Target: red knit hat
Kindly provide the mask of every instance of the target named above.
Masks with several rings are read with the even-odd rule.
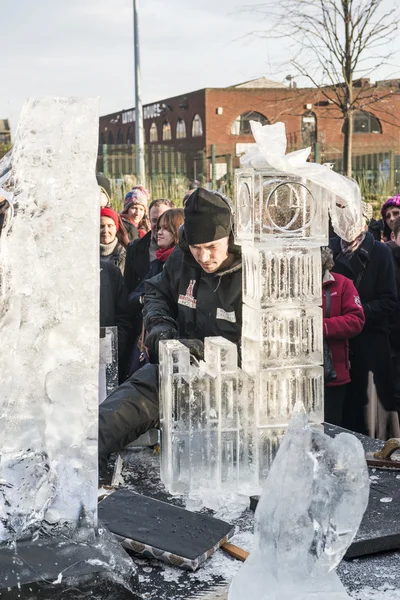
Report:
[[[119,228],[119,219],[118,215],[114,210],[110,208],[104,207],[105,208],[101,208],[101,218],[102,216],[106,217],[111,218],[114,222],[116,226],[117,232]]]

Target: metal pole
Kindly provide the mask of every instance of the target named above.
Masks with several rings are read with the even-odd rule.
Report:
[[[217,185],[216,174],[216,151],[215,144],[211,144],[211,155],[212,175],[212,189],[215,190]]]
[[[144,146],[144,138],[143,115],[141,96],[140,67],[139,34],[138,11],[138,0],[133,0],[134,35],[134,51],[135,73],[135,131],[136,153],[136,175],[138,183],[145,185],[145,169]]]

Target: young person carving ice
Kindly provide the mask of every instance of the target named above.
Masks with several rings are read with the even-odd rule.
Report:
[[[158,345],[161,340],[180,339],[197,359],[202,358],[204,337],[221,336],[239,345],[241,336],[242,314],[242,265],[240,248],[234,245],[232,228],[233,222],[233,208],[229,199],[218,193],[199,188],[187,200],[184,210],[184,224],[180,232],[179,247],[175,249],[167,261],[162,273],[146,282],[143,314],[145,327],[147,331],[146,345],[150,352],[153,364],[146,365],[112,393],[99,407],[99,461],[101,469],[106,465],[109,454],[120,450],[151,428],[157,426],[159,421],[158,363]]]

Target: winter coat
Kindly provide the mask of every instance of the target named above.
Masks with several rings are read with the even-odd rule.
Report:
[[[389,317],[389,327],[391,348],[393,353],[400,354],[400,247],[393,242],[388,242],[387,246],[390,248],[394,260],[396,284],[398,299],[397,308],[391,319]]]
[[[131,321],[128,303],[128,299],[120,270],[112,262],[100,260],[100,327],[111,327],[116,326],[118,330],[118,347],[119,369],[120,374],[125,373],[125,367],[128,357],[132,340]]]
[[[361,333],[350,341],[351,384],[344,408],[345,412],[343,426],[365,434],[365,407],[368,401],[367,389],[369,372],[373,373],[374,381],[379,398],[386,410],[395,410],[388,326],[388,322],[397,306],[397,295],[393,261],[390,249],[384,244],[375,240],[372,234],[367,232],[361,245],[349,258],[342,253],[339,237],[330,241],[335,261],[333,272],[344,275],[353,281],[360,297],[365,316],[365,325]]]
[[[144,286],[145,281],[152,278],[162,272],[165,262],[155,259],[150,263],[150,268],[143,281],[138,285],[134,291],[129,294],[129,307],[134,317],[141,314],[143,308],[143,304],[140,299],[144,294],[145,291]]]
[[[135,240],[128,245],[126,253],[126,259],[124,275],[125,288],[126,288],[128,294],[134,291],[139,284],[143,281],[150,268],[150,256],[149,252],[151,239],[151,232],[148,232],[143,238]]]
[[[153,325],[164,322],[175,327],[179,338],[204,340],[207,336],[221,336],[239,345],[241,337],[242,317],[242,264],[240,255],[235,256],[234,264],[224,271],[212,274],[206,273],[194,259],[189,250],[185,252],[177,247],[166,262],[162,273],[145,282],[145,294],[143,314],[146,331],[150,331]]]
[[[121,219],[126,230],[130,241],[133,241],[140,238],[139,233],[137,227],[126,218],[122,215],[121,214]]]
[[[365,322],[365,318],[358,293],[352,282],[347,278],[339,274],[327,272],[323,280],[323,334],[327,341],[332,354],[333,363],[337,376],[335,380],[327,384],[329,387],[347,384],[350,380],[349,344],[348,340],[361,333]],[[326,296],[328,288],[330,293],[330,317],[326,318]]]
[[[122,244],[118,242],[112,253],[108,255],[104,255],[100,254],[100,260],[106,262],[112,263],[119,268],[122,274],[124,274],[126,257],[126,250]]]

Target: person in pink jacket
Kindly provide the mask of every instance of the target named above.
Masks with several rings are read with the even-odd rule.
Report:
[[[348,340],[360,334],[366,321],[360,298],[352,281],[344,276],[337,273],[331,273],[330,269],[334,266],[333,254],[328,247],[322,247],[321,252],[323,281],[322,285],[323,295],[323,334],[328,343],[332,356],[333,364],[337,378],[325,383],[325,422],[341,426],[346,386],[351,380],[350,375],[349,347]]]

